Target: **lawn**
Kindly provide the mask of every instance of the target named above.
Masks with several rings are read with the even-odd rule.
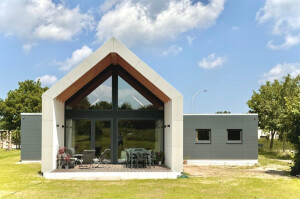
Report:
[[[78,181],[56,180],[47,180],[40,176],[40,164],[15,164],[19,161],[20,155],[20,151],[12,151],[8,152],[1,150],[0,153],[0,198],[300,198],[300,179],[285,176],[272,178],[250,177],[237,176],[233,175],[226,176],[218,175],[210,177],[191,177],[186,179],[166,180],[138,180],[116,181]],[[276,164],[276,160],[268,161],[266,156],[260,156],[265,166],[269,164]]]

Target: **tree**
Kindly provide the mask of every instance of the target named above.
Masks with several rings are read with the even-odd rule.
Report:
[[[299,175],[300,173],[300,75],[293,80],[294,84],[293,89],[294,90],[293,95],[285,96],[287,114],[286,117],[287,124],[286,125],[289,129],[287,135],[287,139],[291,142],[296,146],[297,152],[295,155],[294,160],[294,165],[291,170],[291,174],[294,175]]]
[[[267,80],[266,84],[261,86],[258,92],[253,91],[253,94],[251,98],[247,103],[250,109],[251,109],[250,112],[258,113],[258,124],[261,129],[264,130],[271,132],[271,136],[270,149],[274,148],[273,147],[274,134],[280,130],[280,115],[282,112],[282,100],[284,100],[284,97],[280,95],[281,93],[282,84],[277,80],[276,80],[272,83],[271,83]]]
[[[217,111],[216,114],[230,114],[232,112],[228,111]]]
[[[13,135],[14,135],[13,139],[16,145],[20,143],[20,128],[21,120],[20,113],[40,113],[42,110],[42,101],[41,97],[43,93],[49,88],[46,87],[42,88],[40,81],[27,80],[19,83],[19,88],[12,91],[9,91],[5,100],[0,100],[0,116],[2,125],[2,129],[3,128],[10,131],[14,131]]]

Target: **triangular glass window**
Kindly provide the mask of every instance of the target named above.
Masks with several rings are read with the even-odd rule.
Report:
[[[163,109],[163,104],[156,103],[155,105],[152,103],[139,92],[123,79],[119,76],[118,77],[118,107],[119,109],[132,110],[159,110]],[[147,91],[143,90],[144,93],[150,91]]]
[[[66,103],[66,108],[69,109],[83,110],[92,109],[103,110],[112,109],[112,77],[110,77],[106,80],[103,83],[97,87],[91,92],[89,92],[89,89],[87,89],[70,100]]]

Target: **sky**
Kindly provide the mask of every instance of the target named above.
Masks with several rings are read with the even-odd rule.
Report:
[[[227,0],[162,0],[108,0],[104,1],[94,0],[85,1],[75,0],[0,0],[0,98],[5,99],[8,91],[16,89],[19,81],[40,79],[42,85],[50,87],[110,38],[114,36],[124,44],[139,57],[172,85],[184,95],[184,113],[214,113],[218,111],[229,111],[233,113],[246,113],[249,109],[246,103],[251,97],[253,90],[257,91],[262,83],[279,79],[288,74],[295,76],[300,74],[300,0],[259,0],[255,1]]]

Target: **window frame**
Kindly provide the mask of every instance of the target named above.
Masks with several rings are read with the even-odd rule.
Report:
[[[194,143],[199,144],[211,144],[211,129],[197,129],[195,130],[196,132],[196,142]],[[208,131],[209,135],[209,140],[199,140],[198,136],[198,132],[201,130],[204,131]]]
[[[241,129],[227,129],[227,142],[225,143],[230,144],[239,144],[243,143],[243,130]],[[240,140],[229,140],[229,132],[231,131],[239,131],[240,135]]]

